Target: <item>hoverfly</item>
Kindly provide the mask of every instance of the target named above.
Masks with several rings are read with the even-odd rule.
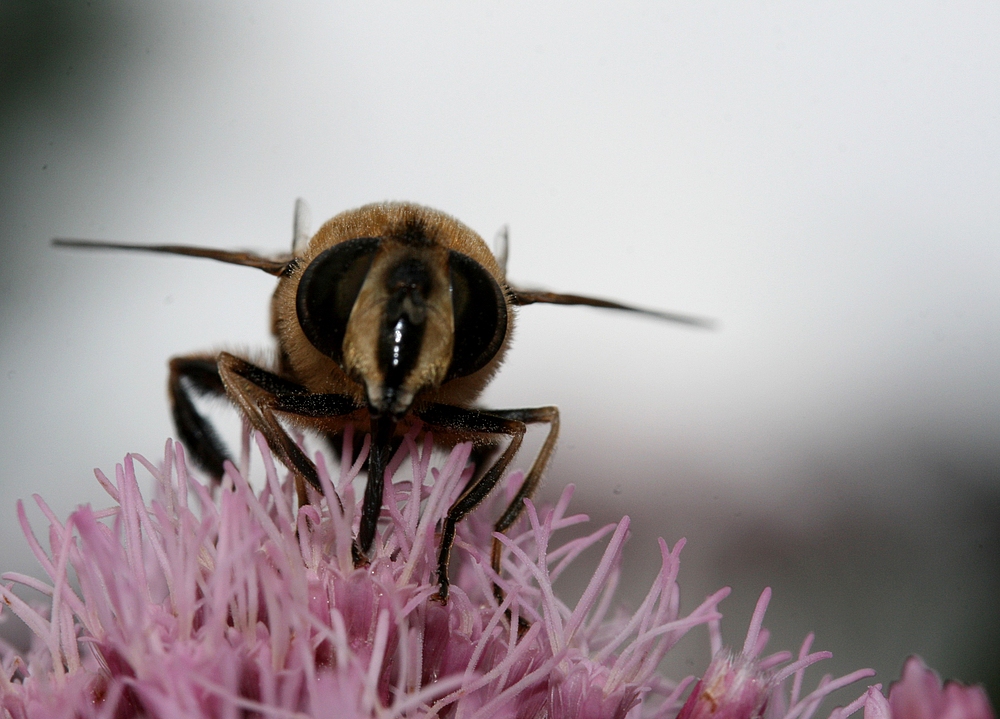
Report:
[[[476,474],[450,508],[442,526],[438,565],[439,599],[446,602],[449,590],[448,566],[457,524],[492,492],[521,445],[528,425],[547,424],[548,433],[519,490],[495,524],[495,532],[504,533],[519,517],[526,498],[532,496],[553,453],[559,430],[559,412],[555,406],[495,410],[475,407],[475,400],[503,362],[512,334],[515,307],[538,303],[585,305],[637,312],[670,321],[706,328],[711,323],[698,317],[642,309],[591,297],[520,289],[506,280],[507,241],[503,231],[496,256],[473,230],[447,214],[411,203],[375,203],[342,213],[329,220],[309,239],[306,205],[300,199],[296,204],[292,252],[270,258],[247,252],[176,245],[147,246],[71,239],[54,239],[58,246],[146,251],[203,257],[259,269],[279,278],[271,303],[272,327],[278,350],[275,365],[265,368],[229,352],[180,356],[170,360],[168,388],[176,431],[196,463],[219,482],[228,453],[215,430],[194,404],[194,396],[225,396],[239,409],[252,427],[263,435],[272,451],[296,476],[300,501],[305,501],[304,481],[320,488],[316,467],[285,429],[278,417],[334,437],[349,423],[372,436],[359,532],[352,547],[355,563],[363,566],[373,545],[382,504],[385,469],[395,445],[418,421],[446,446],[469,440],[488,447],[510,440],[488,468]],[[500,572],[501,544],[494,538],[491,550],[492,569]]]

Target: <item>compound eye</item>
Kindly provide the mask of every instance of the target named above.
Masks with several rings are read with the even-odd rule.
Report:
[[[470,257],[454,251],[449,251],[449,259],[455,334],[453,356],[448,375],[449,379],[468,375],[482,368],[498,353],[507,331],[507,308],[503,292],[496,280],[479,264]]]
[[[357,238],[337,244],[318,255],[306,268],[298,286],[296,301],[296,309],[299,323],[308,340],[322,353],[342,364],[343,342],[351,312],[381,242],[380,238]]]

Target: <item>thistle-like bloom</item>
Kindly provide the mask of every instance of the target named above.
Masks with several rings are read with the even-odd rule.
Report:
[[[833,656],[828,652],[809,653],[814,636],[810,634],[803,642],[797,660],[789,662],[793,655],[783,651],[761,658],[769,634],[763,627],[763,618],[772,593],[766,588],[757,603],[742,652],[736,656],[723,648],[717,619],[708,623],[714,656],[707,671],[696,685],[678,715],[677,719],[756,719],[765,717],[790,719],[811,717],[827,695],[860,679],[875,674],[871,669],[859,670],[835,680],[826,676],[815,690],[803,697],[801,693],[804,671],[809,665]],[[868,696],[863,696],[847,709],[838,710],[833,716],[845,717],[862,706]],[[793,681],[790,691],[786,693],[783,685],[790,677]]]
[[[919,657],[912,656],[905,663],[901,679],[891,684],[887,700],[875,686],[870,690],[865,709],[865,719],[996,719],[983,687],[965,685],[950,680],[943,685],[940,676],[925,665]]]
[[[546,512],[527,502],[525,519],[505,537],[502,577],[490,570],[491,515],[480,511],[461,525],[449,603],[435,602],[436,526],[471,475],[468,444],[457,447],[439,469],[429,470],[432,446],[428,436],[419,447],[411,434],[389,466],[382,519],[370,566],[355,569],[350,551],[359,509],[352,486],[365,458],[350,459],[351,436],[345,437],[345,456],[336,486],[319,457],[323,494],[312,492],[310,504],[294,509],[292,480],[281,481],[264,442],[259,442],[267,482],[258,496],[232,466],[217,497],[187,474],[182,447],[168,442],[162,466],[129,455],[112,482],[98,471],[98,478],[117,505],[103,512],[81,507],[64,524],[36,497],[50,524],[47,551],[29,528],[23,506],[17,512],[30,545],[52,583],[10,573],[4,578],[37,589],[52,598],[47,611],[30,607],[7,586],[0,587],[2,602],[32,628],[37,640],[26,658],[6,652],[0,671],[0,707],[9,719],[87,718],[314,717],[612,718],[669,717],[716,717],[809,719],[828,692],[871,672],[856,672],[800,697],[804,668],[829,654],[808,652],[811,636],[794,662],[787,653],[760,658],[767,634],[761,627],[769,591],[761,599],[742,653],[733,658],[720,646],[718,605],[729,590],[719,590],[686,615],[680,612],[677,579],[681,541],[671,549],[660,539],[662,567],[637,611],[630,615],[612,609],[629,519],[556,546],[553,534],[587,518],[567,513],[571,488]],[[658,673],[661,659],[687,631],[707,624],[715,659],[685,704],[681,698],[694,679],[672,682]],[[603,556],[580,600],[572,607],[557,598],[552,584],[581,552],[607,538]],[[140,495],[133,462],[137,460],[154,476],[156,497],[147,504]],[[836,716],[840,718],[870,702],[868,693]],[[505,600],[497,606],[492,584],[503,587]]]

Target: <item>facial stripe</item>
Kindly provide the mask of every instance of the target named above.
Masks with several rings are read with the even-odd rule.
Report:
[[[424,261],[415,257],[408,257],[398,264],[387,273],[386,280],[387,300],[379,334],[378,365],[383,377],[383,400],[388,407],[395,403],[396,394],[419,359],[424,337],[428,297],[431,287],[430,274]]]

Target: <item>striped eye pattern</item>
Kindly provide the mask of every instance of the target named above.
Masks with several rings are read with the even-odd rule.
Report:
[[[308,340],[322,353],[342,364],[344,339],[352,310],[382,242],[381,238],[365,237],[346,241],[333,246],[316,257],[304,271],[297,290],[296,309],[299,323]],[[454,327],[454,348],[447,379],[469,375],[485,366],[497,353],[507,333],[508,315],[503,290],[488,271],[467,255],[449,250],[448,257]]]

